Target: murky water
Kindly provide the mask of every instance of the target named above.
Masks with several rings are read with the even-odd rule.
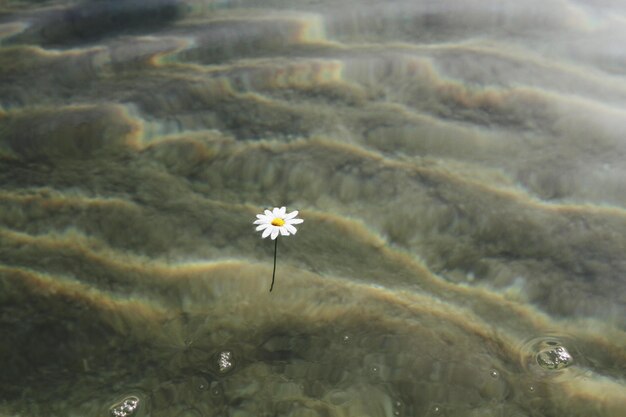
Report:
[[[180,416],[563,417],[622,416],[626,405],[626,8],[621,1],[373,1],[212,1],[208,0],[52,1],[0,1],[0,416]],[[303,221],[295,236],[279,237],[275,288],[269,293],[275,244],[254,231],[255,215],[275,206],[298,210]]]

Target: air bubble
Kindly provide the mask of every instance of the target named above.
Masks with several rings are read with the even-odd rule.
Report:
[[[399,416],[403,413],[401,413],[402,405],[403,405],[401,401],[397,400],[392,404],[394,404],[394,408],[393,413],[395,416]]]
[[[130,396],[125,398],[120,402],[114,405],[110,409],[110,415],[113,417],[126,417],[135,416],[138,410],[140,405],[140,401],[138,397]]]
[[[348,344],[351,340],[350,336],[349,335],[345,335],[342,337],[342,341],[344,344]]]
[[[209,385],[206,379],[202,377],[193,377],[192,376],[191,381],[192,386],[194,386],[196,390],[201,391],[205,391],[208,389]]]
[[[493,369],[490,372],[490,376],[495,379],[499,378],[499,374],[497,370]]]
[[[537,363],[544,369],[556,370],[564,368],[568,366],[572,363],[573,359],[570,353],[562,346],[552,345],[542,350],[537,354],[536,359]]]
[[[553,337],[545,337],[533,339],[526,343],[522,349],[522,360],[524,365],[529,371],[538,372],[549,372],[561,370],[568,367],[573,364],[574,360],[572,355],[560,340]]]
[[[210,389],[210,393],[215,397],[220,397],[222,394],[222,389],[218,382],[214,381],[211,384]]]
[[[427,416],[432,416],[443,417],[445,414],[442,406],[435,404],[431,405],[428,411]]]

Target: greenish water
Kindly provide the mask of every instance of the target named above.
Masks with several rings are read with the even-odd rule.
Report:
[[[576,417],[621,417],[626,406],[626,85],[625,73],[626,9],[620,2],[544,1],[233,1],[185,0],[95,1],[0,1],[0,416],[167,416]],[[269,292],[275,243],[254,231],[255,215],[275,206],[301,211],[297,235],[279,238],[275,287]]]

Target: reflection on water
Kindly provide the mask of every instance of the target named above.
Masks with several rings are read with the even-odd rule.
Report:
[[[575,0],[525,1],[310,1],[112,0],[42,1],[10,0],[0,3],[0,355],[0,415],[43,416],[540,416],[621,416],[626,405],[626,72],[626,7],[619,1],[586,2]],[[284,204],[305,220],[297,234],[279,245],[276,289],[268,294],[274,245],[254,233],[253,217],[262,209]]]

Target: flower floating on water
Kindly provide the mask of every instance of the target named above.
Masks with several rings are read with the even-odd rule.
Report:
[[[273,289],[275,274],[278,237],[279,235],[288,236],[292,234],[296,234],[297,230],[293,225],[303,223],[302,219],[296,218],[298,211],[296,210],[286,214],[286,207],[275,208],[271,211],[266,209],[263,214],[257,214],[257,219],[252,224],[257,224],[256,231],[262,231],[262,239],[270,236],[272,240],[275,240],[274,257],[274,265],[270,290],[270,293]]]
[[[262,238],[270,236],[273,241],[280,235],[287,236],[291,234],[295,234],[298,230],[292,225],[301,223],[304,221],[295,217],[300,213],[296,210],[286,214],[286,207],[279,208],[275,207],[272,211],[268,210],[265,210],[264,214],[257,214],[257,219],[253,223],[258,225],[255,231],[263,231]]]

